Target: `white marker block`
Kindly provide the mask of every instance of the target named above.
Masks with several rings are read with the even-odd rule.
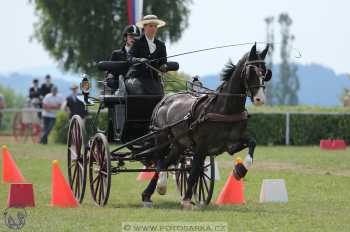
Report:
[[[286,187],[284,179],[264,179],[262,183],[260,195],[260,203],[275,202],[288,202],[288,196]]]

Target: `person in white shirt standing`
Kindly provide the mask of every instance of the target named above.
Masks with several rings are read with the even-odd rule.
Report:
[[[44,127],[43,129],[41,138],[40,143],[43,144],[47,144],[49,134],[54,126],[56,121],[57,111],[60,110],[61,106],[64,102],[64,98],[58,94],[58,90],[57,87],[53,87],[51,93],[48,94],[44,97],[43,102],[43,111],[42,115]]]

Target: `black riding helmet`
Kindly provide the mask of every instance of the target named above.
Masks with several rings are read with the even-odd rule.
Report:
[[[135,37],[136,38],[140,37],[141,36],[141,32],[139,28],[135,25],[130,25],[126,26],[123,32],[123,38],[125,39],[127,35],[131,35]]]

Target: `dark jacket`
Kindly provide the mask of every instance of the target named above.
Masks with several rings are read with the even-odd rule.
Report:
[[[114,50],[112,53],[111,58],[110,56],[110,61],[127,61],[127,53],[125,49],[125,47],[122,48],[118,50]],[[120,75],[121,75],[125,76],[129,68],[129,66],[124,66],[126,67],[117,72],[112,72],[112,73],[116,78]]]
[[[39,86],[36,90],[34,87],[30,87],[29,92],[29,98],[32,99],[36,98],[40,99],[41,95],[41,92]]]
[[[107,77],[106,82],[107,80],[107,86],[113,90],[114,91],[118,89],[119,85],[119,75],[125,76],[129,68],[129,64],[126,64],[122,69],[121,67],[118,71],[108,72],[107,73]],[[127,53],[125,49],[125,47],[122,48],[118,50],[114,50],[110,58],[110,61],[123,61],[127,62]]]
[[[135,41],[128,54],[127,53],[128,60],[131,65],[127,74],[127,79],[131,78],[138,79],[137,81],[140,81],[143,88],[142,93],[151,94],[158,94],[163,91],[161,85],[161,81],[158,73],[145,65],[138,62],[138,58],[146,58],[150,60],[156,60],[151,62],[149,64],[158,69],[167,62],[166,58],[167,54],[165,44],[161,41],[155,38],[154,42],[156,45],[156,49],[151,55],[150,53],[147,41],[144,34],[140,39]],[[129,86],[128,91],[133,87]],[[141,91],[137,91],[138,93]]]
[[[75,98],[71,95],[66,98],[67,103],[67,107],[68,107],[70,111],[70,116],[69,114],[70,119],[73,115],[78,115],[83,118],[85,118],[87,114],[87,112],[83,103],[75,97]]]
[[[45,85],[47,84],[45,83],[41,85],[40,92],[43,99],[49,92],[50,94],[53,87],[53,85],[51,82],[49,86]]]

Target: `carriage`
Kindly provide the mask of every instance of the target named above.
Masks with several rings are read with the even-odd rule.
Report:
[[[106,79],[102,82],[104,86],[100,96],[96,98],[89,95],[90,84],[87,77],[83,78],[81,85],[83,100],[87,106],[98,104],[98,110],[93,122],[86,125],[78,115],[73,116],[70,122],[67,141],[68,177],[69,182],[76,199],[81,203],[83,202],[87,181],[89,184],[93,201],[99,206],[104,206],[108,201],[111,185],[111,176],[127,172],[170,172],[175,174],[176,186],[182,199],[189,185],[187,181],[192,164],[193,156],[193,151],[186,149],[174,165],[164,169],[157,168],[155,164],[159,158],[155,154],[160,150],[169,145],[170,141],[161,142],[157,141],[158,135],[184,121],[182,120],[162,129],[150,128],[151,117],[155,107],[162,99],[163,95],[128,95],[123,77],[119,75],[119,88],[115,91],[106,87]],[[214,166],[214,156],[209,156],[201,168],[199,176],[193,188],[195,202],[203,205],[210,204],[213,192],[215,175]],[[97,64],[97,68],[104,71],[117,73],[126,64],[122,62],[102,61]],[[108,124],[106,128],[101,129],[98,122],[101,113],[106,108],[108,113]],[[177,70],[179,65],[175,62],[168,62],[164,72]],[[145,168],[133,168],[129,165],[134,162],[141,162]]]

